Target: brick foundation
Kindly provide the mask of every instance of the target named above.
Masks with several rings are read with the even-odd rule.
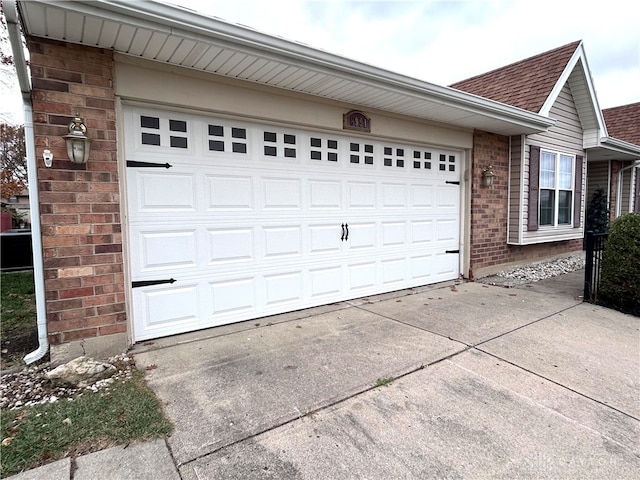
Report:
[[[115,97],[112,84],[113,72],[113,56],[112,51],[29,37],[30,62],[33,82],[33,108],[36,158],[41,160],[43,149],[50,149],[54,156],[53,167],[45,168],[42,161],[37,161],[40,197],[45,283],[49,340],[52,346],[107,335],[119,334],[122,339],[126,339],[127,323],[125,307],[115,116]],[[76,114],[84,119],[92,142],[89,161],[85,166],[68,162],[64,137],[68,132],[68,125]],[[125,341],[114,342],[122,350],[127,347]]]
[[[470,245],[471,245],[469,278],[484,276],[501,270],[508,266],[527,263],[582,251],[582,239],[523,246],[507,245],[509,157],[509,137],[476,130],[474,134],[474,142],[472,160],[472,173],[471,220]],[[492,187],[482,187],[482,168],[492,164],[496,176]]]

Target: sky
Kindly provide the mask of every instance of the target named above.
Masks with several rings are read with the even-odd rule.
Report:
[[[273,1],[257,0],[172,0],[171,2],[226,21],[251,27],[261,32],[304,43],[313,47],[432,83],[445,86],[578,40],[583,41],[600,108],[606,108],[640,101],[640,14],[630,1],[558,0],[423,0],[419,1],[399,0],[392,1],[284,0]]]
[[[492,70],[577,40],[582,40],[600,108],[607,108],[640,101],[640,16],[630,0],[505,0],[397,0],[393,1],[283,0],[165,0],[226,21],[250,27],[261,32],[300,42],[318,49],[443,86]],[[4,94],[0,107],[0,117],[7,110],[21,109],[19,95],[14,103]]]

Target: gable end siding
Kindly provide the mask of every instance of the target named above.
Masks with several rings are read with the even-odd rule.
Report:
[[[580,187],[579,191],[574,191],[576,203],[580,206],[574,207],[578,215],[576,219],[580,224],[576,229],[573,224],[564,227],[552,228],[545,227],[536,229],[538,207],[537,186],[529,185],[529,181],[532,177],[529,169],[536,166],[531,164],[529,146],[534,146],[571,155],[584,157],[583,140],[583,132],[578,113],[573,100],[571,89],[567,83],[564,87],[550,111],[549,116],[556,120],[556,125],[544,132],[527,136],[526,142],[524,167],[525,173],[524,197],[521,209],[523,216],[520,226],[521,238],[520,244],[530,244],[550,242],[582,238],[583,234],[581,227],[584,209],[585,175],[584,169],[586,162],[582,162],[582,169],[575,174],[581,176]],[[536,217],[530,219],[531,214]],[[530,197],[535,194],[535,198]]]

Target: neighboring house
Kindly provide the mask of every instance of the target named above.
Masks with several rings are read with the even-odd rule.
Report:
[[[599,161],[589,162],[587,175],[588,183],[587,190],[589,199],[598,187],[603,187],[609,201],[610,219],[613,219],[625,213],[632,212],[640,212],[640,157],[630,158],[624,155],[616,155],[614,151]],[[634,145],[640,145],[640,102],[602,110],[609,136]]]
[[[6,198],[1,198],[2,207],[15,213],[13,223],[16,223],[11,228],[23,228],[31,223],[29,215],[30,211],[29,200],[29,189],[25,189],[18,194],[12,197]]]
[[[510,138],[510,186],[508,210],[506,221],[508,244],[515,246],[542,243],[547,247],[562,245],[560,241],[573,239],[576,247],[583,235],[583,214],[594,191],[601,185],[609,194],[612,218],[634,209],[634,197],[638,196],[637,163],[640,158],[640,103],[601,111],[598,104],[583,45],[578,41],[452,85],[451,87],[537,113],[556,120],[556,124],[544,132]],[[507,246],[510,255],[513,250]]]
[[[30,74],[18,67],[27,113],[27,149],[31,159],[30,178],[38,178],[39,222],[43,255],[33,268],[43,276],[40,354],[50,345],[54,362],[83,352],[101,357],[124,349],[131,343],[389,291],[489,273],[509,265],[582,249],[586,157],[591,147],[600,147],[604,127],[580,44],[560,58],[539,107],[488,98],[417,80],[159,2],[55,1],[4,1],[14,53],[18,59],[22,47],[15,31],[19,21],[28,40]],[[93,140],[87,164],[69,162],[64,138],[75,115],[86,119],[87,135]],[[492,186],[484,186],[483,172],[491,166],[496,176]],[[42,160],[45,149],[53,154],[53,166],[46,168]],[[529,165],[535,165],[545,174],[530,176]]]

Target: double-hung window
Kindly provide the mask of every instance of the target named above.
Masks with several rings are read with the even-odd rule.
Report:
[[[539,225],[555,227],[572,224],[574,174],[575,157],[551,151],[541,150],[540,154],[539,205]]]

